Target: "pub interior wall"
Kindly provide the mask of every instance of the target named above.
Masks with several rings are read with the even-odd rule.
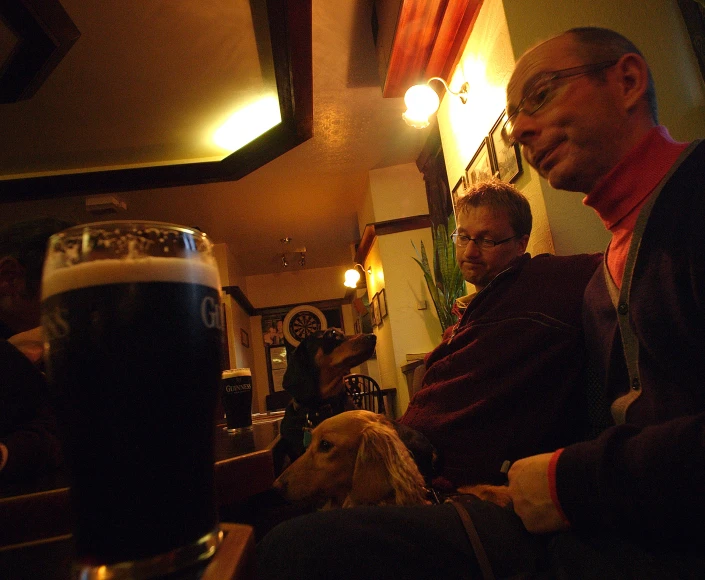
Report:
[[[370,197],[373,208],[373,222],[379,222],[425,214],[429,212],[423,178],[415,163],[410,163],[371,170],[369,174],[370,184]],[[365,229],[363,224],[361,232]]]
[[[505,88],[514,66],[514,58],[507,24],[501,0],[484,0],[471,35],[450,81],[451,88],[457,91],[464,81],[469,83],[468,103],[464,104],[456,97],[447,94],[444,98],[438,113],[438,120],[450,186],[454,185],[463,174],[475,154],[505,108]],[[552,230],[540,186],[528,171],[528,165],[523,162],[524,171],[516,183],[530,201],[533,217],[533,228],[528,250],[533,255],[546,252],[554,253]]]
[[[370,301],[380,289],[385,288],[388,313],[380,326],[373,328],[377,338],[377,357],[369,372],[378,382],[382,388],[397,388],[396,409],[397,416],[405,411],[409,398],[407,385],[400,367],[406,363],[406,355],[427,352],[440,343],[440,334],[435,337],[435,328],[438,324],[425,284],[422,271],[413,261],[414,251],[411,240],[418,246],[422,239],[427,249],[432,249],[432,237],[430,227],[377,236],[364,264],[365,268],[372,267],[372,272],[367,281],[367,293]],[[365,207],[372,208],[373,213],[366,216],[366,224],[428,214],[428,205],[423,177],[415,164],[405,164],[370,171],[370,186]],[[425,301],[429,307],[425,310],[416,310],[419,301]]]
[[[340,299],[344,297],[346,289],[343,285],[345,266],[335,267],[305,269],[274,274],[246,276],[246,295],[255,308],[265,308],[277,306],[305,304],[320,301]],[[260,412],[266,412],[265,396],[269,393],[269,381],[262,329],[262,316],[253,316],[249,318],[250,338],[250,350],[253,367],[253,387],[256,391],[253,395],[253,407]],[[344,304],[341,309],[345,333],[352,334],[354,325],[351,307]]]
[[[422,240],[428,251],[433,245],[432,237],[430,228],[422,228],[378,237],[379,254],[384,262],[385,288],[388,316],[384,318],[382,326],[377,329],[378,340],[391,342],[393,347],[385,359],[378,358],[383,386],[395,386],[397,390],[396,405],[398,415],[406,410],[409,400],[408,388],[401,367],[407,363],[407,355],[429,352],[439,344],[441,339],[440,325],[427,289],[421,268],[411,259],[415,254],[411,241],[419,248]],[[419,309],[420,304],[426,308]]]
[[[346,288],[343,285],[345,271],[349,265],[320,268],[306,268],[294,271],[285,271],[275,274],[246,276],[247,296],[255,308],[263,308],[293,304],[304,304],[309,302],[344,298]]]

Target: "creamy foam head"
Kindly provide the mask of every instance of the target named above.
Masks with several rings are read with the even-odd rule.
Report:
[[[45,273],[42,282],[42,299],[57,294],[86,287],[113,284],[144,282],[174,282],[198,284],[220,290],[220,281],[217,267],[199,260],[192,260],[181,258],[146,257],[147,258],[115,260],[107,259],[76,264],[70,267],[57,269]]]
[[[224,379],[231,378],[237,376],[251,376],[251,370],[248,368],[238,368],[234,369],[230,369],[222,371],[222,378]]]

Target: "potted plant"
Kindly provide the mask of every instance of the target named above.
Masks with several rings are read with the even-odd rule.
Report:
[[[411,241],[418,258],[413,258],[422,269],[427,286],[435,307],[441,327],[441,333],[456,322],[455,317],[452,312],[455,301],[466,293],[465,282],[455,257],[455,247],[450,236],[455,230],[455,216],[450,214],[447,227],[441,224],[433,229],[433,266],[430,265],[423,240],[420,244],[420,252]]]

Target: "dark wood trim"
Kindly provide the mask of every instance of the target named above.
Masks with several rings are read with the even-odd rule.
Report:
[[[225,293],[233,298],[248,316],[260,316],[280,312],[287,312],[293,308],[303,303],[297,303],[267,307],[255,308],[244,293],[239,286],[226,286],[222,288]],[[320,310],[337,308],[348,302],[344,299],[332,299],[320,301],[308,301],[304,303],[320,309]]]
[[[367,224],[365,227],[361,241],[358,246],[355,257],[355,261],[363,265],[368,255],[377,236],[385,235],[424,228],[432,226],[430,216],[426,215],[421,215]]]
[[[17,36],[18,41],[7,60],[0,64],[0,103],[11,103],[32,97],[80,36],[80,32],[74,23],[57,0],[0,0],[0,19]]]
[[[403,97],[407,89],[415,84],[424,82],[435,75],[447,81],[457,64],[474,25],[483,0],[406,0],[401,4],[393,41],[386,70],[386,77],[382,80],[384,97]]]
[[[225,293],[232,297],[245,312],[250,316],[256,315],[257,310],[251,303],[247,297],[242,291],[239,286],[226,286],[222,288]]]
[[[338,308],[347,303],[344,299],[328,299],[330,300],[316,301],[311,301],[301,302],[284,305],[280,305],[267,307],[257,308],[255,314],[260,316],[267,315],[285,314],[293,308],[306,304],[317,308],[322,311]],[[342,312],[341,314],[341,321],[342,319]]]
[[[277,85],[282,111],[282,122],[255,140],[219,162],[209,162],[67,174],[0,181],[0,202],[62,197],[80,194],[139,190],[238,180],[313,136],[313,91],[311,34],[312,28],[311,0],[267,0],[267,9]]]

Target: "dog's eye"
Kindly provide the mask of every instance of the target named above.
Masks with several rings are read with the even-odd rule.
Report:
[[[319,451],[326,452],[330,451],[333,447],[332,443],[324,439],[319,442],[319,446],[318,447]]]

